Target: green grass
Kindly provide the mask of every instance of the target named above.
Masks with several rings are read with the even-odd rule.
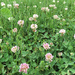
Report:
[[[4,11],[6,12],[1,12],[3,7],[0,4],[0,39],[2,39],[2,43],[0,43],[0,74],[3,75],[24,75],[26,74],[22,72],[20,73],[19,71],[20,67],[19,69],[20,64],[25,63],[29,64],[29,68],[27,71],[27,75],[74,75],[75,73],[75,41],[74,37],[75,31],[75,9],[74,0],[63,0],[59,0],[59,3],[57,3],[58,0],[55,1],[55,3],[53,3],[53,0],[14,0],[19,4],[19,8],[14,8],[13,4],[13,0],[0,0],[0,3],[3,2],[5,3],[5,7],[7,8],[7,4],[11,4],[12,6],[12,8],[8,8],[8,13],[6,13],[7,10]],[[52,62],[50,63],[47,61],[45,61],[45,56],[47,53],[51,53],[54,57]],[[37,22],[33,21],[29,21],[29,18],[33,16],[33,14],[37,14],[38,15]],[[37,24],[38,26],[37,31],[35,32],[33,32],[30,26],[32,25],[30,24]],[[46,51],[43,47],[43,43],[45,42],[49,43],[49,44],[51,48],[47,50]],[[18,51],[15,53],[12,52],[11,49],[14,46],[19,46],[19,51]],[[16,23],[20,20],[24,20],[24,23],[23,27],[21,27]],[[44,12],[40,9],[43,7],[47,7],[51,10],[48,12]],[[65,29],[66,31],[66,32],[62,37],[61,34],[56,34],[59,33],[60,29]],[[8,18],[9,14],[10,14],[9,12],[11,12],[12,16],[14,19],[13,21],[9,21]],[[49,5],[51,4],[55,4],[57,8],[58,9],[50,8]],[[59,18],[60,16],[60,20],[55,19],[54,20],[53,15],[58,15]],[[17,28],[17,33],[15,33],[11,30],[15,28]],[[58,55],[59,52],[62,52],[62,56],[60,58]],[[50,45],[51,41],[53,44],[53,46]],[[37,7],[35,8],[32,6],[36,5]],[[66,6],[68,9],[69,10],[65,10]],[[63,4],[64,1],[67,3],[65,4]],[[9,43],[8,45],[5,43]],[[74,55],[70,54],[73,53]],[[39,3],[40,1],[41,3],[41,4]],[[65,19],[65,21],[62,20]],[[61,15],[62,13],[62,17]],[[49,67],[46,67],[47,66]]]

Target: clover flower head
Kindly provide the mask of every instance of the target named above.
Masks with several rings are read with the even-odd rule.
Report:
[[[18,8],[19,6],[20,5],[16,3],[12,5],[14,5],[14,8]]]
[[[63,29],[62,28],[59,32],[59,33],[64,34],[66,31]]]
[[[35,14],[34,13],[33,18],[38,18],[38,16],[39,15]]]
[[[2,41],[2,39],[0,39],[0,44]]]
[[[50,49],[50,48],[48,43],[44,43],[43,45],[44,49],[47,49],[45,50],[49,49]]]
[[[17,46],[15,46],[11,48],[11,51],[14,53],[19,50],[19,47]]]
[[[53,17],[54,19],[58,19],[59,18],[58,15],[54,15]]]
[[[22,27],[24,23],[24,20],[20,20],[16,23],[20,24],[18,25]]]
[[[19,72],[22,72],[27,74],[27,70],[29,69],[29,64],[24,63],[23,62],[20,66]]]
[[[60,52],[59,51],[58,56],[62,56],[62,52]]]
[[[17,32],[17,28],[15,28],[14,27],[13,32]]]
[[[5,6],[5,3],[3,2],[1,2],[1,6]]]
[[[51,62],[54,56],[50,53],[47,53],[45,56],[46,59],[44,60],[49,61],[49,64]]]
[[[10,8],[13,6],[11,4],[7,4],[7,7]]]

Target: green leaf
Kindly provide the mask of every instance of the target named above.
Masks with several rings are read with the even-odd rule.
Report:
[[[30,51],[22,51],[22,56],[25,57],[29,52]]]
[[[8,19],[10,17],[12,17],[12,15],[11,11],[7,8],[2,8],[1,11],[1,15]]]
[[[73,73],[75,73],[75,69],[68,69]]]
[[[27,48],[28,50],[32,50],[32,46]]]
[[[34,67],[38,66],[37,65],[35,62],[31,65]]]
[[[45,38],[49,38],[47,31],[43,36]]]
[[[61,74],[64,75],[67,73],[63,71],[62,70]]]
[[[73,50],[73,47],[71,46],[68,47],[69,50]]]
[[[3,28],[1,25],[0,28],[4,29]]]
[[[0,74],[1,74],[3,66],[4,65],[0,63]]]

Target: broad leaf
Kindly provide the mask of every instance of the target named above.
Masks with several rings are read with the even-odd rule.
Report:
[[[11,11],[7,8],[2,8],[1,11],[1,15],[8,19],[10,17],[12,17],[12,15]]]

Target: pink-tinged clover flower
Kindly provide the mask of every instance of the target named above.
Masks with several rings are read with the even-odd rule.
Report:
[[[33,18],[38,18],[38,16],[39,15],[35,14],[34,13]]]
[[[49,8],[47,7],[42,7],[41,9],[42,11],[46,11],[49,12]]]
[[[33,24],[32,23],[31,28],[33,31],[34,32],[38,31],[36,29],[38,28],[37,24]]]
[[[30,17],[29,20],[32,21],[34,20],[33,17]]]
[[[9,45],[9,42],[6,42],[6,45]]]
[[[58,19],[59,18],[58,15],[54,15],[53,17],[54,19]]]
[[[45,7],[45,11],[49,12],[49,8],[47,7]]]
[[[5,3],[3,2],[1,2],[1,6],[4,6],[5,8]]]
[[[74,35],[74,40],[75,38],[75,33]]]
[[[44,43],[43,45],[44,49],[47,49],[45,50],[49,49],[50,49],[50,48],[48,43]]]
[[[50,7],[56,7],[56,6],[51,4],[51,5],[48,6]]]
[[[14,27],[13,32],[17,32],[17,28],[15,28]]]
[[[49,61],[49,64],[51,62],[54,56],[50,53],[48,53],[45,55],[46,61]]]
[[[20,66],[19,72],[22,72],[27,74],[27,70],[29,69],[29,64],[24,63],[23,62]]]
[[[49,8],[47,7],[45,7],[45,11],[49,12]]]
[[[62,52],[60,52],[59,51],[58,56],[62,56]]]
[[[50,45],[53,46],[53,43],[51,41]]]
[[[66,31],[63,29],[62,28],[59,32],[59,33],[64,34]]]
[[[19,4],[15,3],[14,6],[14,8],[18,8],[19,6]]]
[[[31,21],[35,20],[33,21],[38,21],[35,19],[39,17],[38,16],[37,14],[34,14],[32,18],[31,16],[29,19]]]
[[[17,46],[15,46],[11,48],[11,51],[14,53],[19,50],[19,47]]]
[[[25,20],[20,20],[17,22],[19,25],[19,26],[23,27],[24,21]]]
[[[42,7],[41,10],[44,11],[45,11],[45,7]]]

